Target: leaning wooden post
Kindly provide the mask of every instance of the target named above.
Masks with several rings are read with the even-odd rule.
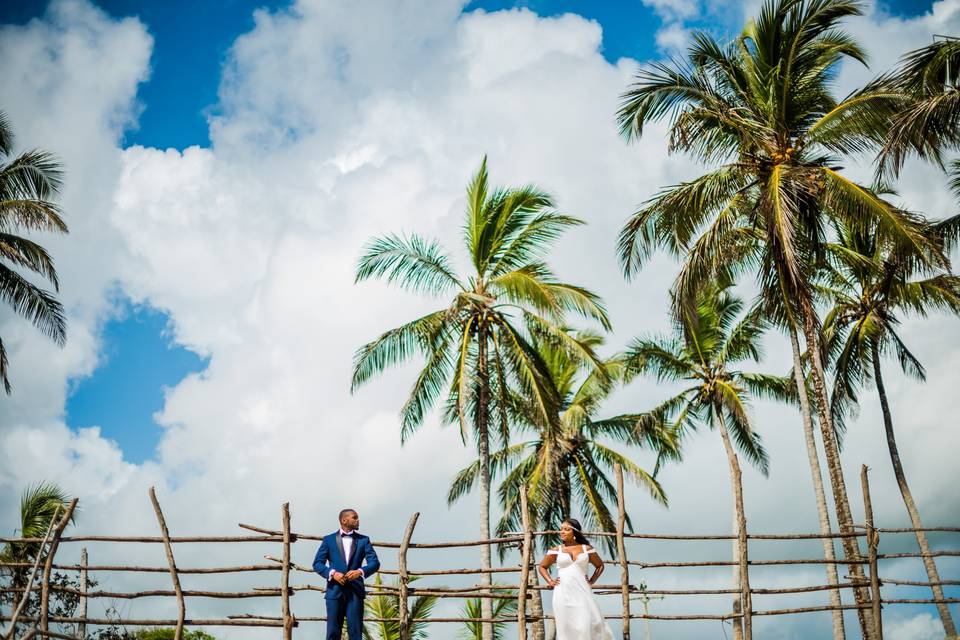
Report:
[[[615,472],[617,484],[617,495],[618,517],[616,534],[617,548],[620,557],[621,571],[621,588],[623,616],[623,627],[622,636],[624,640],[630,640],[630,601],[629,592],[630,588],[629,577],[629,566],[625,548],[624,535],[626,515],[623,474],[622,468],[619,464],[615,464]]]
[[[526,640],[527,636],[526,619],[526,604],[531,556],[532,535],[528,509],[527,488],[522,486],[520,491],[521,505],[521,520],[523,528],[523,539],[521,555],[521,574],[518,592],[518,605],[517,610],[518,620],[519,640]]]
[[[82,620],[78,624],[77,630],[79,638],[86,639],[86,621],[88,610],[88,599],[86,595],[88,588],[88,554],[85,546],[81,551],[80,591],[84,594],[80,596],[78,617]]]
[[[400,640],[410,640],[411,623],[408,606],[409,574],[407,568],[406,556],[411,538],[419,516],[419,512],[415,512],[410,518],[399,549],[398,556],[399,591],[398,595],[399,607]]]
[[[180,583],[170,540],[169,532],[163,514],[156,496],[154,487],[149,487],[149,493],[160,528],[167,557],[169,570],[173,584],[178,606],[178,615],[177,624],[175,629],[174,640],[182,640],[184,626],[186,614],[184,598]]]
[[[292,633],[295,622],[290,609],[290,594],[289,577],[291,562],[291,535],[289,503],[284,503],[281,508],[283,533],[282,565],[281,582],[281,598],[284,640],[292,640]]]
[[[67,507],[62,517],[58,523],[55,531],[50,543],[44,566],[44,570],[42,579],[40,613],[40,631],[48,631],[49,603],[49,595],[50,577],[53,564],[54,556],[58,548],[60,539],[65,528],[69,523],[76,506],[78,499],[74,498]]]
[[[868,479],[868,469],[866,465],[862,465],[861,472],[861,481],[865,513],[869,568],[872,597],[872,610],[875,640],[882,640],[883,636],[881,609],[880,581],[878,574],[878,557],[879,535],[874,526],[873,514]]]

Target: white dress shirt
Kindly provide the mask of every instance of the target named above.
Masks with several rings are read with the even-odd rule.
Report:
[[[343,548],[345,562],[349,560],[354,542],[354,536],[356,532],[350,532],[340,529],[337,534],[340,538]],[[340,573],[339,571],[334,570],[330,572],[332,577]],[[366,577],[361,568],[362,579]]]

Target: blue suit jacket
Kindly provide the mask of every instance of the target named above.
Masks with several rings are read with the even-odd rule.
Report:
[[[349,589],[361,597],[365,596],[365,586],[363,580],[359,578],[348,582],[343,586],[330,578],[331,569],[344,574],[353,569],[360,569],[363,573],[363,578],[367,578],[377,572],[380,566],[378,558],[369,537],[354,532],[351,553],[349,558],[344,558],[343,546],[338,531],[324,537],[316,553],[312,568],[328,581],[326,589],[325,599],[337,599],[346,594],[344,590]],[[365,559],[366,565],[361,567]]]

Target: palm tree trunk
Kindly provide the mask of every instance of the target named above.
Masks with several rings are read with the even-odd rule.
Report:
[[[752,607],[750,594],[749,579],[747,567],[747,537],[740,465],[719,410],[714,410],[714,421],[721,435],[728,460],[734,504],[733,519],[733,532],[736,536],[733,540],[733,554],[738,563],[733,565],[733,586],[741,591],[733,596],[733,613],[738,614]],[[749,617],[738,617],[733,619],[733,628],[734,640],[752,640],[752,623]]]
[[[543,618],[544,614],[542,596],[542,591],[538,589],[532,591],[530,603],[530,613],[534,616],[540,618],[531,624],[531,640],[545,640],[545,626]],[[536,571],[530,571],[530,584],[534,586],[538,585],[539,581]]]
[[[478,364],[479,392],[477,408],[477,432],[480,466],[480,527],[481,539],[486,540],[490,539],[490,467],[489,440],[489,374],[487,366],[487,337],[485,327],[481,324],[478,333]],[[487,570],[492,568],[490,545],[481,545],[481,568]],[[493,617],[492,598],[480,598],[481,610],[481,617],[487,619]],[[493,624],[485,621],[481,624],[482,640],[493,640]],[[481,585],[490,587],[492,574],[486,570],[480,577]],[[484,593],[491,593],[490,589],[484,589]]]
[[[840,533],[854,533],[852,515],[840,460],[839,448],[835,435],[830,411],[824,371],[820,354],[820,345],[818,332],[814,324],[815,312],[810,301],[806,300],[802,302],[803,325],[806,344],[811,357],[811,371],[819,425],[824,448]],[[859,586],[853,589],[862,638],[869,640],[874,637],[872,615],[867,606],[870,602],[870,596],[865,586]],[[863,557],[860,551],[858,538],[851,536],[840,538],[845,557],[850,560],[859,560]],[[854,581],[861,585],[866,584],[861,564],[849,564],[850,574]]]
[[[819,459],[816,447],[810,404],[806,391],[804,371],[796,328],[791,325],[790,330],[794,367],[794,378],[797,388],[801,410],[807,454],[813,481],[821,535],[828,536],[832,533]],[[843,612],[840,608],[841,604],[840,589],[831,589],[829,593],[829,605],[836,608],[832,611],[833,636],[834,640],[845,640]],[[831,537],[824,537],[821,541],[823,546],[824,558],[829,561],[826,566],[828,584],[834,586],[839,584],[834,542]]]
[[[944,596],[935,562],[931,556],[928,542],[924,533],[919,512],[907,483],[898,450],[887,397],[881,374],[880,356],[877,344],[874,341],[871,350],[875,380],[881,405],[888,449],[895,476],[915,533],[934,598],[942,601]],[[944,602],[938,602],[937,607],[947,637],[957,637],[957,631],[948,607]]]

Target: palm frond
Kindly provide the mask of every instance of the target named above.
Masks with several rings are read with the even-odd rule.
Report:
[[[390,235],[373,240],[365,246],[357,267],[355,281],[360,282],[368,279],[385,277],[388,283],[398,282],[403,287],[414,292],[441,295],[451,290],[463,288],[449,264],[449,260],[436,241],[428,240],[414,234],[407,238],[395,235]]]

